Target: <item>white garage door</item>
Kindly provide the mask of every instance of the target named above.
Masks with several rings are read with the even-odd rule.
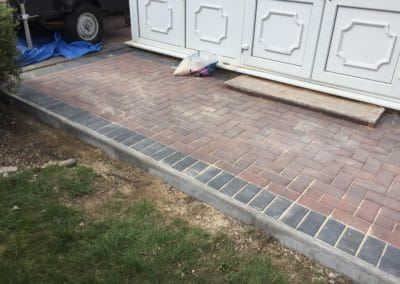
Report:
[[[248,43],[249,48],[244,50],[243,64],[301,77],[310,78],[312,70],[313,59],[318,36],[323,7],[322,2],[313,0],[285,1],[265,0],[259,0],[256,8],[255,19],[249,19],[246,23],[244,42]]]
[[[240,46],[242,38],[242,31],[244,16],[244,0],[186,0],[186,47],[195,50],[207,50],[224,57],[230,58],[229,62],[239,64],[241,52]]]
[[[400,11],[386,11],[383,1],[368,1],[341,0],[340,4],[333,2],[328,3],[321,34],[321,38],[315,65],[314,79],[330,83],[340,82],[341,85],[400,98],[399,79],[398,61],[400,53]]]
[[[185,3],[181,0],[138,0],[137,4],[139,16],[139,28],[140,38],[147,39],[169,44],[184,47],[184,36],[185,24],[184,20],[185,16]]]
[[[220,56],[222,67],[245,73],[330,93],[386,106],[400,110],[400,0],[198,0],[130,0],[132,19],[137,19],[133,23],[133,36],[132,45],[176,56],[184,56],[196,50],[208,50]]]

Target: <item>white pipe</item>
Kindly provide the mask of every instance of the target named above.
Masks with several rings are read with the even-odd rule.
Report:
[[[28,48],[32,50],[33,46],[30,30],[28,21],[29,17],[30,16],[26,14],[25,4],[23,3],[19,3],[21,15],[22,20],[24,27],[25,34]]]

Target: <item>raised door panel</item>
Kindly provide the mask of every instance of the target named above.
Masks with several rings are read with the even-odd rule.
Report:
[[[244,0],[186,0],[186,47],[195,50],[207,50],[225,58],[234,63],[239,63],[240,57],[240,48],[242,35],[244,16]]]
[[[400,42],[398,42],[398,38],[400,30],[400,14],[391,12],[356,9],[348,7],[339,7],[337,15],[327,62],[326,67],[326,71],[336,73],[387,83],[391,82],[396,65],[400,50]]]
[[[244,54],[243,64],[249,66],[265,69],[281,73],[308,78],[311,76],[312,65],[315,53],[315,48],[323,10],[323,1],[317,0],[298,0],[294,1],[268,0],[258,0],[256,7],[256,11],[254,20],[246,25],[243,50]],[[252,8],[249,8],[250,15]]]
[[[320,46],[313,75],[314,79],[329,83],[378,94],[400,97],[397,80],[396,71],[400,54],[400,10],[387,11],[383,6],[391,1],[382,1],[382,7],[379,2],[371,1],[343,0],[339,5],[333,2],[328,4],[328,8],[321,33]],[[399,4],[396,9],[400,9]]]
[[[139,28],[139,38],[150,40],[182,47],[184,46],[184,18],[185,20],[184,9],[185,5],[184,0],[138,0]]]

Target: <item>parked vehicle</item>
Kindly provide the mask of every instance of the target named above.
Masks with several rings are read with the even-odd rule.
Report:
[[[68,40],[72,41],[77,40],[81,40],[93,43],[98,43],[101,39],[103,28],[103,16],[107,14],[116,13],[124,13],[128,16],[129,6],[129,0],[7,0],[8,4],[19,12],[19,18],[21,18],[20,2],[24,3],[25,9],[30,21],[38,21],[44,26],[55,21],[62,21],[64,26],[65,32]]]

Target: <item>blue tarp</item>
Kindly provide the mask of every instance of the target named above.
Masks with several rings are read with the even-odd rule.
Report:
[[[69,44],[65,43],[60,34],[56,32],[53,36],[44,35],[40,36],[33,36],[32,39],[34,48],[28,50],[25,38],[23,36],[19,37],[17,45],[18,50],[20,51],[19,64],[23,66],[31,64],[42,61],[55,56],[62,56],[68,59],[72,59],[77,58],[89,53],[98,51],[102,49],[102,43],[95,44],[91,44],[83,41],[78,41],[70,43]]]

